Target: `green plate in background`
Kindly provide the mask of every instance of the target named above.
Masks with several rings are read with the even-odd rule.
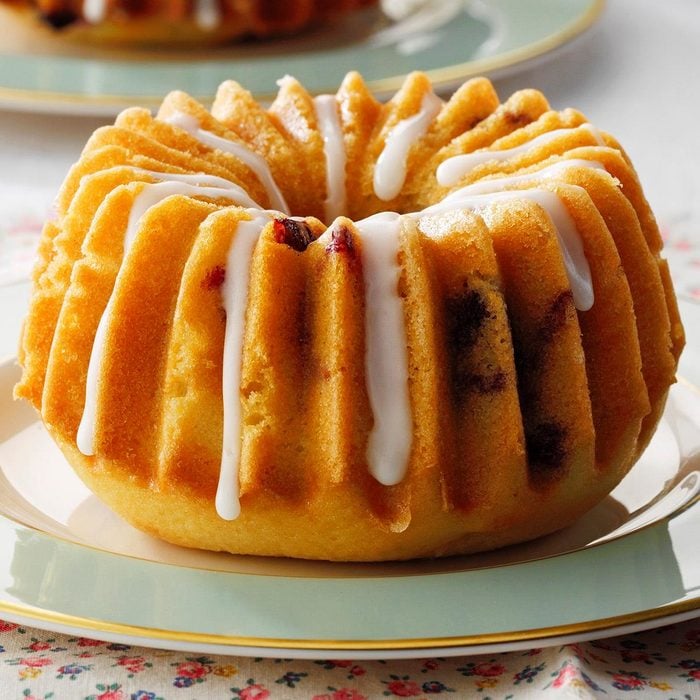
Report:
[[[604,0],[433,0],[433,19],[406,20],[393,25],[377,10],[362,11],[343,22],[343,27],[320,28],[295,38],[268,42],[249,42],[200,53],[194,52],[112,50],[73,46],[48,34],[29,29],[8,10],[0,10],[0,107],[81,114],[111,114],[126,106],[136,104],[155,107],[165,93],[179,88],[205,101],[211,99],[219,82],[234,77],[261,99],[269,99],[276,89],[276,80],[285,74],[295,75],[312,93],[333,92],[348,70],[359,70],[376,93],[386,95],[396,90],[404,76],[412,70],[426,71],[439,89],[448,90],[472,75],[509,71],[553,51],[586,30],[600,16]]]

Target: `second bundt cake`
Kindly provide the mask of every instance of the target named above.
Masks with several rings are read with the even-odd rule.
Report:
[[[552,111],[541,93],[525,89],[501,104],[487,79],[470,80],[443,103],[423,74],[412,74],[388,104],[376,102],[358,74],[349,74],[335,95],[312,98],[292,77],[281,80],[278,97],[267,110],[234,81],[222,84],[210,112],[184,93],[169,94],[155,119],[145,109],[131,108],[93,135],[64,184],[43,235],[19,357],[25,372],[15,394],[31,401],[78,474],[113,509],[142,530],[183,545],[240,553],[338,560],[388,560],[472,552],[526,540],[565,526],[601,500],[625,475],[650,440],[675,375],[683,334],[658,230],[629,159],[613,138],[595,128],[574,110]]]
[[[344,19],[349,12],[375,4],[376,0],[252,0],[0,0],[1,4],[6,5],[39,26],[49,27],[64,36],[77,42],[89,41],[94,44],[169,45],[198,47],[252,37],[263,38],[291,35],[316,25]]]

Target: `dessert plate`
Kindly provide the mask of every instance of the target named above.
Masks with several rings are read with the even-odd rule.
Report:
[[[51,630],[137,644],[211,653],[318,658],[390,658],[494,652],[626,633],[700,615],[700,560],[697,535],[700,530],[700,408],[698,338],[692,335],[682,369],[692,382],[682,380],[672,388],[664,418],[648,450],[611,496],[567,530],[536,541],[485,554],[437,560],[387,564],[337,564],[235,556],[184,549],[162,543],[134,530],[104,507],[78,481],[30,408],[11,399],[11,389],[19,373],[13,360],[0,365],[0,617]],[[682,312],[691,335],[700,325],[700,306],[683,303]]]
[[[489,0],[430,0],[429,8],[392,23],[377,9],[362,11],[346,19],[341,25],[315,30],[295,38],[262,43],[251,42],[205,51],[142,50],[132,51],[72,45],[46,31],[26,27],[10,10],[0,8],[0,107],[41,111],[107,115],[133,104],[155,107],[169,90],[182,89],[206,102],[211,99],[219,82],[236,77],[260,99],[269,99],[276,90],[276,80],[286,73],[296,76],[311,92],[333,92],[348,70],[360,70],[372,89],[382,96],[396,91],[404,75],[413,70],[426,70],[438,90],[448,90],[472,75],[501,73],[538,59],[573,39],[593,24],[602,11],[603,0]],[[384,0],[388,8],[399,3]]]

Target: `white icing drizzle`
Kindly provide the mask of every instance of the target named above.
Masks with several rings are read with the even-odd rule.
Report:
[[[593,306],[594,295],[589,265],[584,253],[582,241],[574,221],[560,197],[553,192],[541,189],[502,190],[480,193],[478,186],[471,190],[468,186],[454,193],[444,200],[415,215],[419,219],[426,215],[437,214],[458,209],[466,209],[478,212],[488,222],[488,213],[487,208],[491,203],[526,199],[534,202],[546,212],[552,222],[562,253],[563,260],[576,308],[585,312]],[[509,187],[511,178],[499,178],[502,187]]]
[[[82,14],[84,19],[91,24],[99,24],[105,20],[107,9],[107,0],[84,0],[82,8]]]
[[[240,395],[242,355],[251,261],[254,249],[263,228],[272,218],[269,213],[251,210],[251,220],[239,221],[227,256],[225,281],[222,290],[223,303],[226,314],[226,321],[223,357],[223,443],[220,474],[215,503],[218,515],[225,520],[233,520],[240,514],[239,491],[239,468],[241,449],[241,408]]]
[[[200,187],[217,188],[230,192],[238,205],[256,209],[260,209],[260,207],[255,201],[251,199],[246,191],[238,185],[221,177],[208,175],[202,173],[190,174],[168,173],[159,172],[142,169],[135,169],[155,180],[163,182],[181,182]]]
[[[461,178],[475,170],[478,166],[488,162],[504,162],[515,158],[525,153],[533,148],[542,146],[562,136],[568,135],[579,129],[584,129],[590,132],[600,146],[604,147],[605,143],[599,131],[589,123],[584,123],[577,127],[556,129],[540,135],[518,146],[509,149],[499,150],[493,150],[485,149],[448,158],[439,165],[436,172],[437,181],[442,186],[448,187],[457,184]]]
[[[324,203],[325,219],[329,222],[346,212],[346,192],[345,177],[346,155],[343,135],[336,98],[331,95],[318,95],[314,100],[314,105],[321,135],[324,143],[324,152],[326,164],[326,198]]]
[[[220,24],[222,16],[221,6],[219,0],[195,0],[194,13],[195,22],[198,27],[206,31],[212,31]]]
[[[538,170],[514,175],[482,179],[459,189],[444,198],[440,203],[445,203],[460,199],[466,194],[487,194],[509,189],[518,185],[540,179],[551,179],[557,177],[567,170],[574,167],[582,167],[605,171],[605,167],[600,162],[583,159],[567,159],[556,162]]]
[[[412,441],[412,421],[408,382],[408,359],[403,303],[398,291],[400,268],[398,262],[401,215],[386,211],[355,223],[361,237],[366,309],[365,321],[367,390],[374,421],[368,440],[367,455],[369,471],[380,484],[393,485],[402,482],[407,470]],[[459,209],[476,210],[489,221],[488,204],[500,201],[528,199],[540,205],[550,218],[561,246],[565,266],[577,308],[585,310],[593,304],[593,294],[590,272],[575,224],[560,198],[553,192],[537,189],[509,191],[505,189],[535,178],[553,177],[567,168],[579,166],[602,168],[599,163],[581,160],[570,160],[556,163],[536,173],[484,181],[461,189],[435,206],[408,216],[419,220],[432,214]],[[235,493],[231,474],[233,457],[227,461],[224,493]],[[222,503],[217,500],[217,509],[234,517],[239,511],[229,498]],[[240,441],[240,417],[232,421],[227,415],[225,429],[233,425],[233,434]],[[239,364],[242,351],[242,329],[234,356]],[[238,392],[232,384],[226,395],[238,397]],[[332,236],[332,225],[323,238]],[[256,224],[255,235],[259,235],[260,224]]]
[[[407,159],[411,146],[424,135],[442,107],[442,100],[429,90],[425,95],[422,101],[420,110],[414,115],[399,122],[390,132],[386,139],[384,147],[375,165],[373,184],[375,195],[384,201],[388,201],[394,199],[402,189],[406,177]]]
[[[219,0],[194,0],[194,6],[193,11],[195,23],[200,28],[206,31],[212,31],[221,23],[222,17],[222,12]],[[107,12],[108,0],[84,0],[82,8],[82,16],[89,24],[99,24],[105,20]]]
[[[394,485],[402,480],[407,469],[412,439],[412,421],[409,398],[407,344],[403,305],[398,289],[400,270],[398,259],[402,216],[388,212],[372,216],[356,223],[356,227],[362,238],[362,260],[365,288],[366,371],[368,396],[374,419],[374,424],[369,437],[367,452],[369,471],[383,485]]]
[[[234,203],[239,203],[237,193],[217,187],[202,187],[184,182],[175,182],[167,181],[153,184],[146,184],[134,200],[124,236],[124,245],[123,260],[125,260],[139,229],[141,220],[148,210],[169,196],[179,195],[217,199],[227,199]],[[77,435],[77,447],[85,455],[93,455],[97,412],[98,383],[103,361],[107,330],[110,324],[113,305],[113,296],[111,296],[100,319],[90,355],[87,375],[85,404]]]
[[[365,328],[367,389],[374,422],[368,441],[367,456],[369,472],[383,485],[400,484],[408,468],[413,431],[408,381],[408,353],[403,301],[398,288],[401,271],[398,258],[403,215],[386,211],[354,223],[360,236],[365,290]],[[173,174],[134,169],[159,183],[145,185],[134,201],[124,238],[124,260],[128,255],[146,211],[172,194],[225,199],[247,208],[251,219],[238,222],[227,256],[225,281],[221,291],[226,320],[222,371],[224,414],[221,466],[215,506],[220,517],[231,521],[240,515],[240,470],[242,419],[240,395],[243,346],[251,261],[260,233],[275,213],[261,210],[244,189],[226,179],[204,174]],[[532,200],[548,214],[559,241],[576,308],[584,311],[593,305],[593,291],[589,268],[575,223],[558,194],[536,186],[538,180],[556,177],[570,167],[604,168],[599,162],[579,159],[559,161],[538,171],[483,180],[459,189],[426,210],[404,215],[418,221],[435,214],[462,209],[476,211],[489,223],[492,203],[517,200]],[[443,104],[431,91],[425,95],[419,112],[393,127],[373,172],[375,193],[386,202],[399,194],[406,177],[407,156],[413,143],[424,135]],[[346,158],[337,102],[333,96],[323,95],[314,100],[326,161],[327,196],[324,209],[329,222],[346,209],[345,166]],[[246,147],[203,130],[195,117],[177,111],[165,121],[185,130],[203,144],[237,156],[257,175],[277,209],[287,212],[287,205],[263,158]],[[94,454],[98,388],[106,339],[114,302],[111,296],[97,328],[88,368],[85,407],[76,439],[82,454]],[[571,130],[562,128],[543,135],[511,150],[478,152],[448,159],[437,170],[439,184],[452,185],[483,161],[508,159]],[[599,144],[604,145],[602,137],[590,124],[584,124],[595,136]],[[212,4],[214,0],[197,0],[197,8]],[[332,236],[333,223],[322,238]],[[86,0],[97,6],[104,0]]]
[[[226,139],[206,130],[200,129],[200,124],[196,117],[180,112],[176,112],[163,120],[186,131],[201,143],[212,148],[234,155],[253,171],[267,192],[270,199],[271,207],[285,213],[289,211],[287,204],[271,173],[267,163],[263,157],[240,143]]]

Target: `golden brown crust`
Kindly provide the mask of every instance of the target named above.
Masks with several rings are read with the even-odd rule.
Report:
[[[557,491],[529,494],[523,498],[523,517],[516,522],[502,523],[500,528],[483,528],[481,511],[467,512],[443,509],[438,476],[433,468],[425,471],[414,483],[411,490],[422,495],[414,507],[410,525],[398,532],[382,528],[367,508],[367,495],[352,484],[327,484],[315,497],[298,505],[264,492],[241,498],[241,516],[235,521],[223,521],[215,512],[212,501],[186,490],[156,490],[147,485],[130,481],[117,471],[98,471],[73,445],[53,435],[82,480],[109,506],[137,528],[173,543],[190,547],[265,555],[345,561],[380,561],[451,555],[488,550],[540,536],[571,523],[594,505],[615,484],[608,477],[586,482],[585,494]]]
[[[83,17],[84,0],[4,0],[2,1],[44,31],[52,30],[69,40],[79,43],[86,42],[98,45],[202,47],[210,46],[248,37],[266,38],[294,34],[317,24],[337,20],[346,14],[375,4],[377,0],[343,0],[339,2],[327,2],[319,0],[222,0],[218,5],[219,19],[212,24],[198,22],[196,18],[196,0],[170,0],[166,3],[156,0],[142,0],[136,4],[127,0],[105,0],[104,18],[97,22],[88,22]]]
[[[211,113],[182,92],[167,96],[157,118],[133,108],[93,135],[58,196],[55,220],[46,225],[20,357],[25,373],[15,393],[32,401],[77,472],[100,497],[134,525],[175,543],[234,552],[342,560],[384,560],[479,551],[534,537],[565,526],[604,497],[627,472],[652,435],[675,372],[683,336],[657,228],[632,166],[611,136],[595,134],[576,111],[553,112],[540,92],[521,91],[501,105],[485,79],[470,81],[448,102],[407,154],[405,184],[395,201],[384,203],[374,194],[374,164],[394,126],[417,112],[431,86],[423,75],[413,74],[390,103],[378,104],[357,74],[349,74],[336,94],[346,156],[347,218],[321,223],[327,190],[323,144],[312,98],[296,80],[284,80],[277,100],[266,110],[234,81],[222,85]],[[363,235],[354,221],[387,207],[413,213],[472,182],[485,183],[514,175],[508,196],[478,206],[400,220],[398,291],[404,315],[412,439],[406,477],[394,486],[381,485],[368,470],[367,448],[374,421],[367,388]],[[126,258],[123,244],[133,202],[157,180],[153,174],[222,178],[245,189],[266,208],[271,197],[259,177],[234,155],[214,149],[164,119],[180,112],[195,118],[203,129],[262,154],[298,222],[279,215],[263,227],[252,254],[241,367],[240,518],[222,521],[214,509],[223,441],[224,286],[229,248],[252,214],[220,197],[180,194],[154,204],[139,221]],[[555,197],[575,223],[589,265],[595,299],[591,309],[576,311],[556,227],[543,202]],[[94,458],[80,454],[75,442],[85,403],[87,372],[97,327],[109,303],[105,358],[99,379]],[[438,185],[434,170],[445,158],[478,149],[493,154],[450,188]],[[534,138],[553,132],[552,139],[527,147]]]

